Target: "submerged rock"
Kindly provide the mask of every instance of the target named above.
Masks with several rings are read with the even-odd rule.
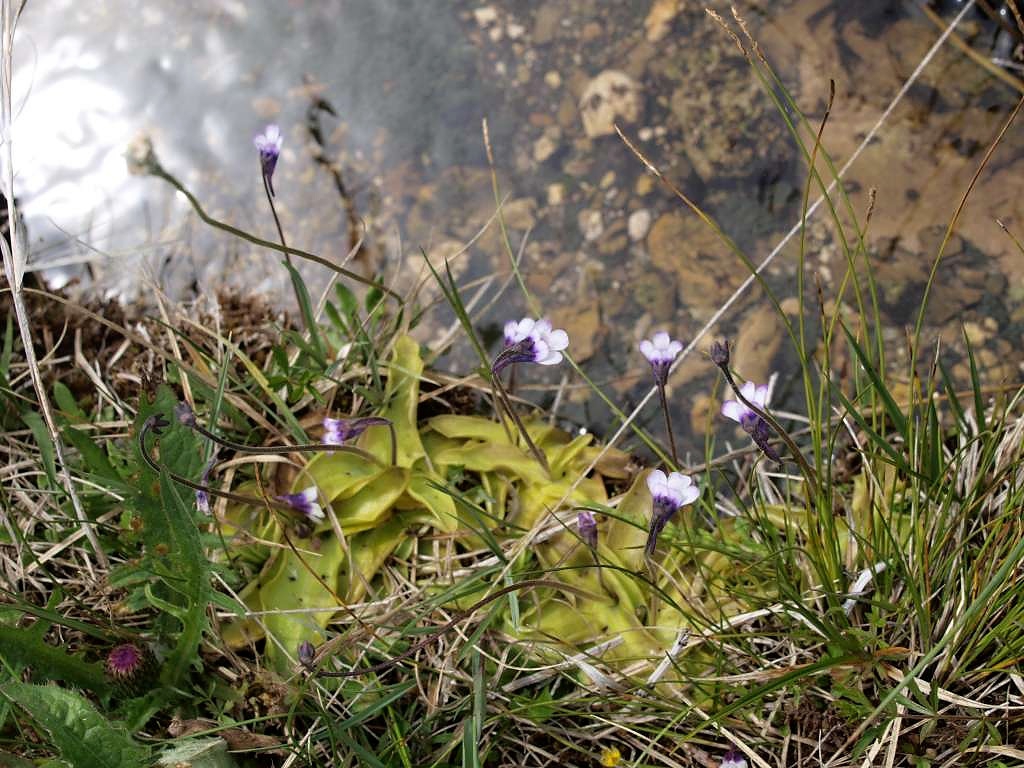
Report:
[[[639,120],[641,109],[640,87],[637,82],[625,73],[617,70],[605,70],[590,81],[585,88],[579,102],[580,111],[586,136],[591,138],[614,134],[614,122],[634,123]]]

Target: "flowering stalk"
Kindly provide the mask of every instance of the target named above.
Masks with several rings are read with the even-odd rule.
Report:
[[[367,429],[373,426],[386,426],[389,430],[391,445],[391,465],[397,465],[397,435],[394,425],[391,420],[384,417],[371,416],[347,419],[325,418],[322,423],[325,429],[323,441],[326,445],[338,446],[357,438]]]
[[[213,217],[204,209],[195,195],[161,164],[149,141],[145,142],[137,156],[130,158],[132,173],[147,174],[162,179],[183,195],[195,212],[204,223],[255,245],[277,251],[287,255],[294,255],[321,265],[344,277],[363,284],[387,294],[397,301],[402,302],[403,298],[394,290],[383,284],[340,266],[325,258],[304,250],[280,245],[270,240],[266,240]]]
[[[495,393],[505,410],[512,419],[530,451],[545,471],[550,473],[550,468],[544,455],[533,441],[511,402],[496,372],[492,368],[492,383]]]
[[[519,321],[508,321],[504,328],[505,346],[491,364],[491,379],[495,393],[512,419],[531,452],[545,470],[549,471],[547,460],[532,440],[514,408],[501,382],[499,374],[504,368],[521,363],[534,363],[544,365],[556,365],[563,359],[563,351],[568,347],[568,335],[564,330],[554,329],[547,319],[524,318]]]
[[[276,124],[267,125],[264,133],[255,137],[254,144],[258,150],[264,191],[283,250],[297,305],[311,342],[318,358],[323,361],[324,353],[319,335],[316,331],[316,322],[310,309],[308,300],[303,301],[303,288],[300,277],[293,264],[280,220],[274,202],[274,193],[272,179],[280,153],[283,141],[280,129]]]
[[[669,439],[673,465],[679,466],[677,450],[666,393],[667,378],[673,361],[682,350],[682,343],[671,339],[667,332],[657,332],[650,341],[646,339],[640,342],[640,350],[651,365],[659,395]]]
[[[726,381],[744,408],[758,417],[756,422],[751,419],[746,423],[739,421],[758,446],[771,458],[782,464],[781,459],[773,450],[766,450],[769,436],[768,426],[784,441],[800,467],[809,488],[811,496],[816,497],[818,487],[816,473],[790,436],[763,406],[766,400],[762,400],[760,404],[753,402],[752,394],[761,399],[756,387],[752,389],[745,384],[746,392],[736,384],[729,366],[730,360],[729,344],[727,340],[722,342],[713,342],[710,351],[710,356],[715,365],[721,370]]]
[[[166,472],[170,479],[197,492],[226,499],[248,505],[262,505],[267,504],[279,510],[292,511],[293,507],[287,503],[264,498],[259,498],[227,491],[208,485],[195,482],[163,467],[148,451],[146,439],[150,432],[159,437],[165,428],[171,423],[160,414],[154,414],[147,418],[138,434],[138,445],[142,458],[152,471],[158,474]]]
[[[678,454],[671,419],[670,411],[668,406],[665,388],[664,384],[658,383],[657,387],[659,394],[662,409],[665,417],[666,427],[668,433],[673,466],[679,467]]]
[[[251,446],[235,442],[217,435],[200,424],[190,406],[185,402],[179,402],[174,409],[174,414],[179,423],[194,430],[208,439],[224,447],[237,452],[263,454],[280,454],[341,451],[355,454],[375,463],[379,463],[378,459],[367,451],[353,446],[341,445],[327,440],[322,443],[316,443],[285,446]],[[356,436],[368,427],[379,423],[388,425],[391,433],[391,451],[392,465],[396,464],[396,435],[391,421],[383,417],[366,417],[363,422],[373,420],[373,424],[367,423],[357,432]]]

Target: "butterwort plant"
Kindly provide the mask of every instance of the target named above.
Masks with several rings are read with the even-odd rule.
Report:
[[[682,350],[683,346],[679,340],[673,340],[667,332],[662,331],[654,334],[652,338],[641,341],[639,347],[641,352],[651,365],[662,408],[665,418],[673,464],[678,466],[678,455],[667,401],[666,388],[668,376],[673,362]]]
[[[652,557],[656,549],[658,537],[675,514],[683,507],[693,503],[701,494],[691,477],[677,472],[666,473],[661,470],[653,470],[647,477],[647,485],[652,497],[653,506],[648,539],[645,548],[645,553],[648,558]]]
[[[497,397],[511,417],[531,452],[545,470],[549,470],[546,458],[530,437],[524,425],[515,411],[510,399],[501,382],[500,373],[505,368],[522,363],[530,363],[548,366],[556,365],[562,361],[570,339],[565,330],[554,328],[546,318],[535,319],[527,317],[517,321],[511,320],[504,325],[504,346],[491,363],[491,379]]]

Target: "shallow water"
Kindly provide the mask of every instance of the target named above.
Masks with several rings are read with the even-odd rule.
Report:
[[[544,311],[569,330],[577,359],[624,409],[646,392],[646,373],[635,342],[657,328],[691,339],[748,274],[741,262],[641,166],[616,135],[600,134],[603,93],[621,101],[617,121],[655,165],[711,216],[755,263],[767,256],[799,219],[806,167],[779,114],[731,39],[697,5],[669,0],[532,2],[343,1],[255,4],[232,0],[81,3],[59,0],[29,7],[19,28],[17,90],[25,98],[15,126],[17,185],[37,264],[58,265],[51,278],[83,277],[92,290],[144,298],[152,281],[179,298],[225,286],[289,297],[277,257],[210,231],[159,181],[127,175],[122,153],[134,136],[148,134],[164,164],[186,182],[214,215],[272,238],[251,138],[270,120],[282,124],[286,145],[275,179],[282,221],[292,243],[335,259],[349,251],[351,214],[367,223],[367,241],[355,268],[382,273],[406,287],[421,273],[420,246],[436,257],[456,252],[486,225],[495,209],[479,123],[487,116],[513,249],[522,251],[524,277]],[[867,237],[895,355],[903,349],[903,327],[913,322],[942,231],[1020,92],[946,42],[844,179],[852,206],[863,217],[872,187],[878,191]],[[765,53],[814,125],[822,118],[831,77],[837,93],[823,143],[840,165],[853,153],[941,32],[913,2],[794,1],[738,4]],[[963,348],[960,323],[982,347],[982,366],[993,383],[1020,377],[1024,257],[994,219],[1024,237],[1020,185],[1021,129],[1012,127],[975,188],[936,280],[927,327],[955,362]],[[735,339],[740,374],[758,381],[792,363],[783,328],[758,289],[751,289],[725,314],[715,332]],[[671,380],[679,431],[699,437],[706,426],[711,365],[696,353]],[[847,261],[825,209],[808,224],[807,279],[832,298]],[[507,275],[508,258],[492,226],[454,265],[464,281],[487,275]],[[328,100],[339,117],[321,113],[328,157],[342,173],[348,200],[342,200],[307,130],[308,109],[316,98]],[[569,385],[561,402],[571,418],[603,431],[611,417],[582,386]],[[785,309],[795,308],[796,238],[765,273]],[[971,14],[957,31],[984,56],[992,46],[993,27]],[[514,287],[479,322],[491,334],[509,314],[525,306]],[[328,276],[313,266],[303,270],[315,290]],[[439,316],[421,335],[428,342],[442,332]],[[645,421],[661,428],[653,406]],[[447,363],[462,368],[458,348]],[[728,17],[728,3],[710,3]]]

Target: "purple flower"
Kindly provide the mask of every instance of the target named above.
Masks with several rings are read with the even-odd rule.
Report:
[[[108,654],[106,662],[106,670],[110,677],[118,681],[125,681],[137,675],[142,669],[145,663],[145,653],[134,644],[128,643],[114,647]]]
[[[730,361],[730,350],[728,340],[724,340],[720,342],[716,341],[712,342],[709,352],[710,358],[715,365],[723,368],[727,368]]]
[[[597,522],[593,514],[590,510],[579,510],[577,517],[578,530],[581,538],[588,547],[592,549],[596,549],[598,540]]]
[[[319,523],[325,519],[325,515],[318,501],[319,495],[316,486],[311,486],[298,493],[278,495],[276,499],[285,503],[312,522]]]
[[[741,753],[734,749],[731,749],[725,753],[720,764],[720,768],[747,768],[747,762]]]
[[[195,428],[197,424],[197,420],[193,411],[188,403],[184,401],[181,401],[174,406],[173,413],[176,419],[183,425],[190,428]]]
[[[323,442],[327,444],[340,445],[357,438],[367,429],[372,426],[386,425],[391,422],[385,417],[360,417],[358,418],[346,419],[324,418],[323,423],[324,429]]]
[[[309,640],[303,640],[299,645],[297,651],[298,660],[301,665],[308,668],[313,666],[315,660],[316,648]]]
[[[506,366],[521,362],[529,362],[544,365],[556,365],[563,359],[562,351],[568,347],[568,335],[564,330],[552,328],[551,323],[545,319],[534,320],[530,318],[525,318],[519,321],[509,321],[504,328],[505,347],[492,364],[492,372],[497,373]]]
[[[209,493],[204,490],[195,490],[195,497],[197,509],[204,514],[210,514],[210,500]],[[212,456],[206,465],[199,481],[201,485],[208,485],[211,472],[216,462],[216,457]]]
[[[254,144],[258,151],[263,175],[272,196],[274,195],[272,180],[273,174],[282,148],[283,138],[279,127],[275,124],[269,124],[263,134],[257,135],[254,139]]]
[[[647,476],[647,484],[653,499],[653,509],[649,535],[645,550],[648,557],[652,556],[656,547],[658,537],[669,521],[679,509],[694,502],[701,494],[690,477],[677,472],[672,472],[667,476],[662,470],[654,470]]]
[[[739,423],[745,431],[751,434],[756,430],[757,424],[761,419],[757,414],[741,401],[737,399],[724,401],[721,408],[722,415]],[[757,385],[749,381],[740,388],[741,395],[762,410],[766,409],[769,393],[768,385]]]
[[[672,340],[667,332],[658,332],[650,339],[641,341],[639,347],[641,352],[650,363],[657,383],[662,387],[666,383],[669,370],[672,363],[684,347],[680,341]]]
[[[721,412],[726,417],[738,422],[751,437],[754,443],[771,459],[781,464],[782,460],[778,453],[772,448],[769,441],[772,435],[772,431],[767,422],[744,403],[738,399],[725,401],[722,405]],[[768,385],[757,385],[748,381],[740,389],[741,394],[749,401],[762,410],[766,410],[769,393]]]

